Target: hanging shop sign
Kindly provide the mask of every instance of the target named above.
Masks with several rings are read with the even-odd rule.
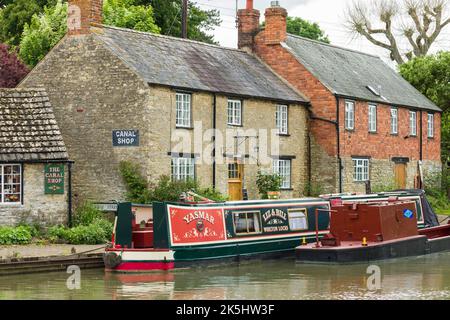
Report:
[[[132,147],[139,146],[139,130],[114,130],[112,133],[113,146],[116,147]]]
[[[45,177],[45,194],[64,194],[64,184],[65,172],[65,168],[64,164],[46,164],[44,173]]]

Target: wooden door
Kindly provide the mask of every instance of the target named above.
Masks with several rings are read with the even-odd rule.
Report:
[[[400,189],[406,189],[406,164],[404,163],[396,163],[395,166],[395,179],[396,187]]]
[[[238,201],[243,199],[243,192],[242,194],[243,186],[243,165],[236,162],[228,164],[228,195],[230,201]]]

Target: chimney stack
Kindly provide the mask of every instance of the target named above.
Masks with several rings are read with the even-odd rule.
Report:
[[[253,7],[253,0],[247,0],[246,9],[242,9],[238,10],[238,48],[250,51],[253,51],[254,42],[254,38],[259,31],[260,12]]]
[[[287,37],[287,10],[281,7],[278,1],[271,1],[271,7],[266,9],[265,14],[265,38],[266,44],[278,44],[285,41]]]
[[[82,35],[90,33],[90,27],[92,23],[98,24],[102,24],[103,0],[69,0],[68,15],[68,35]]]

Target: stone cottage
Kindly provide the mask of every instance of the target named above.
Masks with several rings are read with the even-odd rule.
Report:
[[[259,170],[278,173],[283,177],[282,197],[296,197],[302,194],[308,180],[308,131],[309,101],[258,58],[243,51],[181,39],[101,25],[102,0],[71,0],[69,8],[69,32],[21,83],[20,87],[44,87],[48,93],[70,156],[76,163],[73,170],[73,188],[75,197],[99,201],[120,200],[124,198],[125,188],[119,169],[121,161],[130,161],[139,165],[148,182],[154,182],[163,174],[176,179],[196,179],[203,187],[214,187],[236,200],[244,198],[242,189],[247,189],[249,198],[259,197],[255,181]]]
[[[253,9],[253,0],[247,0],[246,9],[239,10],[239,48],[255,54],[266,63],[278,74],[310,99],[312,112],[310,125],[311,157],[311,172],[312,182],[321,187],[324,192],[346,192],[365,191],[367,181],[373,186],[394,185],[398,188],[422,187],[422,178],[425,174],[441,171],[440,147],[441,141],[441,110],[412,86],[378,57],[363,53],[288,34],[286,24],[287,11],[278,5],[279,1],[274,1],[273,6],[265,10],[265,28],[260,28],[260,11]]]
[[[47,93],[42,89],[0,89],[0,225],[14,225],[22,222],[43,223],[49,223],[53,224],[67,222],[70,203],[69,189],[70,177],[70,164],[61,133],[55,119]]]

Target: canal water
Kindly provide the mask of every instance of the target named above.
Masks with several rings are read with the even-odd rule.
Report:
[[[394,260],[374,263],[375,267],[368,268],[369,264],[356,264],[340,266],[328,265],[299,264],[292,260],[260,261],[246,262],[241,264],[216,267],[183,269],[173,272],[159,272],[148,274],[115,274],[105,273],[102,269],[81,271],[80,289],[68,290],[67,280],[70,275],[64,272],[0,277],[0,299],[157,299],[240,299],[273,299],[280,300],[293,299],[297,300],[318,299],[450,299],[450,253],[441,253],[427,256]],[[376,289],[376,278],[371,277],[373,270],[379,270],[381,274],[380,281],[380,288]]]

